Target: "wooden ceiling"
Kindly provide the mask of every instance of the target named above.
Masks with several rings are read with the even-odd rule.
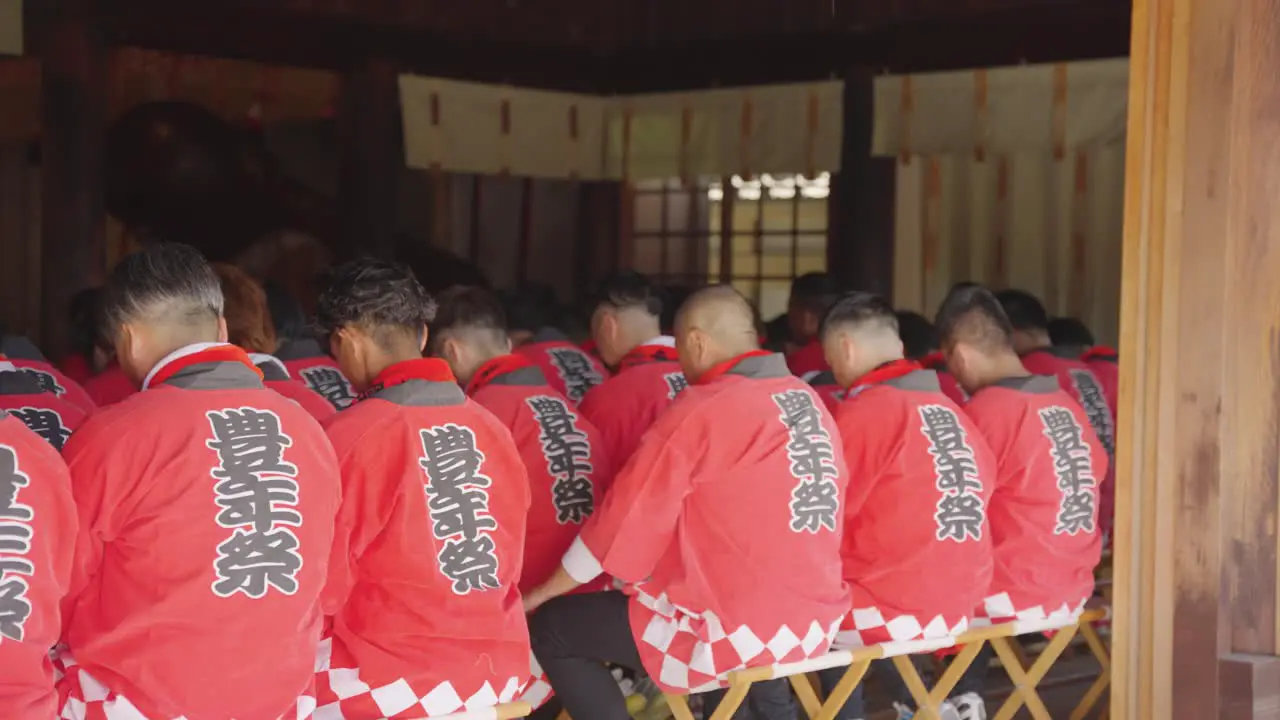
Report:
[[[185,0],[98,0],[101,24],[113,44],[339,70],[372,55],[388,58],[407,71],[463,79],[600,93],[653,91],[749,83],[797,81],[839,75],[855,67],[903,72],[1127,55],[1130,7],[1129,0]],[[56,3],[27,3],[27,33],[33,52],[39,53],[43,26]]]

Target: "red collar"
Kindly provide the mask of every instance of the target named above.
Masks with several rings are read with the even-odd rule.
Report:
[[[857,388],[883,383],[906,375],[918,370],[922,369],[922,365],[917,361],[906,359],[901,359],[885,363],[860,377],[852,383],[848,390],[852,391]]]
[[[678,358],[675,348],[663,345],[641,345],[633,349],[622,357],[618,364],[619,370],[625,370],[640,365],[656,362],[676,362]]]
[[[920,365],[924,368],[938,370],[945,370],[946,366],[945,355],[940,351],[935,351],[926,355],[919,359]]]
[[[701,385],[709,383],[718,379],[730,372],[740,363],[749,358],[773,355],[772,351],[764,350],[756,350],[745,353],[726,361],[716,364],[698,377],[694,384]]]
[[[430,382],[457,382],[446,361],[436,358],[420,358],[393,363],[376,376],[368,388],[359,398],[363,399],[382,390],[413,380],[422,380]]]
[[[499,377],[533,365],[530,361],[518,355],[508,354],[491,359],[480,366],[466,387],[466,394],[470,395],[491,383]]]
[[[1093,346],[1084,352],[1081,358],[1083,361],[1098,360],[1110,361],[1114,362],[1118,360],[1118,350],[1105,346]]]
[[[218,346],[181,356],[168,362],[153,375],[147,383],[147,388],[153,388],[166,382],[182,370],[201,364],[220,362],[238,362],[253,370],[262,379],[262,373],[251,360],[245,351],[235,345],[218,345]]]

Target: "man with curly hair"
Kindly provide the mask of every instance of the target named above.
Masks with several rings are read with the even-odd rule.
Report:
[[[530,678],[530,646],[518,583],[530,496],[524,466],[510,433],[497,418],[467,398],[444,360],[421,357],[436,305],[409,269],[369,258],[341,266],[318,302],[317,322],[343,372],[362,393],[358,402],[329,421],[328,430],[341,467],[343,496],[324,601],[325,614],[332,617],[332,633],[322,640],[316,678],[317,716],[357,720],[388,717],[417,717],[479,711],[515,698]]]

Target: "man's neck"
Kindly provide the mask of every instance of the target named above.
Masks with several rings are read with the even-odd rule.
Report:
[[[639,347],[663,335],[657,322],[639,322],[623,328],[626,350],[623,354],[629,354]]]
[[[383,351],[368,364],[374,378],[378,377],[390,367],[403,362],[423,359],[421,352],[405,347],[395,349],[389,352]]]
[[[996,357],[992,357],[986,370],[979,379],[979,386],[972,391],[976,391],[1009,379],[1030,377],[1031,373],[1026,369],[1018,355],[1011,352],[1005,352]]]
[[[856,373],[856,378],[861,378],[872,372],[878,368],[889,363],[900,361],[905,359],[902,352],[886,351],[874,355],[861,365]]]

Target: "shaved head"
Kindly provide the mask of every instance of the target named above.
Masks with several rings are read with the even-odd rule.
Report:
[[[948,369],[965,390],[971,394],[1002,379],[1028,375],[1015,350],[1015,329],[996,296],[982,286],[969,286],[953,290],[941,306],[936,320]]]
[[[688,379],[694,380],[713,366],[759,348],[755,311],[751,305],[740,293],[728,286],[712,286],[693,293],[680,308],[675,319],[676,342],[682,366]]]

